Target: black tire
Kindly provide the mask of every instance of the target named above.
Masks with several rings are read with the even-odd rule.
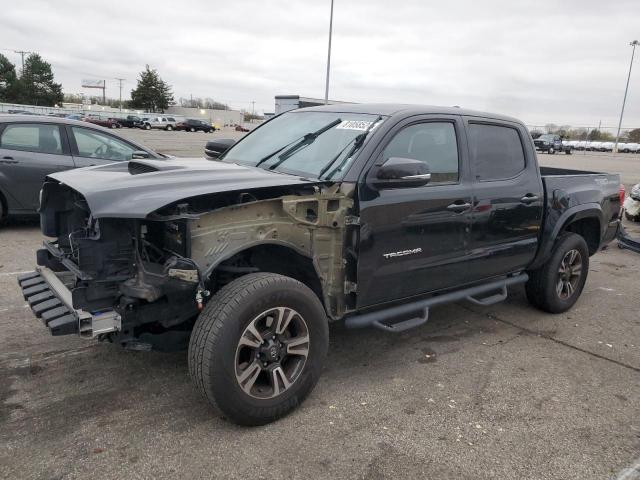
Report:
[[[150,124],[145,124],[144,128],[146,129],[144,130],[150,130],[151,128]]]
[[[196,131],[194,127],[190,127],[189,131],[191,132],[195,132]]]
[[[167,125],[166,128],[167,131],[172,131],[173,129],[174,128],[170,125]]]
[[[566,149],[565,152],[565,154],[570,155],[572,154],[572,149]]]
[[[551,155],[555,154],[555,151],[553,147],[549,147],[549,150],[548,148],[547,153]]]
[[[226,285],[212,297],[196,321],[190,340],[188,358],[190,377],[200,391],[211,404],[215,405],[234,422],[243,425],[262,425],[276,420],[286,415],[300,404],[312,390],[318,380],[327,351],[329,334],[326,314],[320,301],[313,291],[299,281],[281,275],[269,273],[253,273],[241,277]],[[251,394],[255,385],[259,385],[259,380],[253,380],[248,392],[241,387],[238,369],[239,353],[243,347],[241,342],[251,325],[256,325],[256,319],[279,307],[283,307],[295,313],[302,319],[308,335],[307,354],[289,386],[282,384],[284,389],[279,395],[274,387],[270,398],[258,398]],[[261,371],[257,378],[264,374],[272,383],[274,377],[280,390],[278,375],[264,367],[259,357],[245,362],[249,364],[240,375],[244,375],[255,363]],[[260,330],[263,345],[273,337]]]
[[[587,278],[589,265],[589,256],[588,247],[583,237],[574,233],[566,233],[558,238],[549,259],[540,269],[528,272],[529,279],[525,287],[527,297],[530,303],[537,308],[550,313],[560,313],[569,310],[575,303],[580,296]],[[564,288],[560,294],[558,288],[562,275],[560,271],[561,265],[566,256],[573,251],[577,251],[580,256],[581,265],[580,272],[572,289],[566,298],[563,298]]]
[[[1,226],[5,223],[6,217],[6,208],[4,196],[0,192],[0,226]]]

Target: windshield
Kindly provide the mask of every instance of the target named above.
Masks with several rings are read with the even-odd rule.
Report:
[[[553,140],[553,135],[549,134],[544,134],[546,135],[542,135],[537,139],[544,140]]]
[[[267,157],[270,157],[259,165],[259,167],[309,177],[318,178],[327,163],[333,161],[337,155],[353,155],[352,148],[346,148],[355,143],[356,137],[361,134],[378,119],[378,115],[354,113],[319,112],[287,112],[275,118],[248,135],[226,152],[222,161],[254,166]],[[294,145],[306,135],[320,130],[332,123],[336,124],[321,133],[311,141],[281,158],[282,153],[286,153],[290,146]],[[333,175],[332,178],[340,177],[350,162],[343,162],[341,157],[334,163],[341,166],[341,171]]]

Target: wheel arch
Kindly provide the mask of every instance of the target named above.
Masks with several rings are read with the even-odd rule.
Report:
[[[318,266],[308,254],[290,243],[273,239],[248,243],[231,250],[211,264],[204,273],[205,278],[212,279],[221,274],[230,274],[234,279],[243,275],[254,272],[253,268],[257,268],[261,272],[276,273],[296,279],[308,287],[317,295],[324,307],[326,312],[330,314],[329,302],[325,295],[322,279]],[[236,271],[232,268],[229,272],[227,267],[234,267],[234,263],[247,263]]]
[[[569,208],[562,213],[553,224],[545,224],[547,231],[551,228],[551,233],[543,242],[537,256],[528,269],[536,269],[542,266],[549,257],[558,238],[565,232],[574,232],[584,237],[589,249],[589,254],[592,255],[598,251],[603,233],[602,209],[598,203],[586,203]]]

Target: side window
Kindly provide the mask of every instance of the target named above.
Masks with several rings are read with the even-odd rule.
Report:
[[[62,154],[62,147],[60,135],[60,131],[57,125],[37,124],[8,124],[4,130],[0,139],[0,148],[41,153],[54,154]]]
[[[428,164],[431,174],[431,184],[435,183],[452,182],[458,181],[459,173],[458,151],[454,123],[444,122],[430,122],[408,126],[401,130],[386,147],[383,153],[383,162],[392,157],[409,158],[422,161]]]
[[[503,126],[469,123],[469,145],[472,163],[475,167],[476,176],[477,180],[496,180],[514,177],[525,168],[525,159],[523,147],[518,131],[514,128]]]
[[[117,161],[130,160],[135,149],[128,144],[113,137],[103,133],[89,129],[73,126],[72,131],[78,148],[79,156],[90,158],[97,158]]]

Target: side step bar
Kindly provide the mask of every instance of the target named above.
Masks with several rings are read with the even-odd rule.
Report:
[[[361,328],[373,326],[388,332],[401,332],[422,325],[428,321],[429,309],[434,306],[464,300],[470,301],[475,304],[485,306],[500,302],[507,298],[507,287],[513,285],[526,282],[529,278],[525,272],[515,276],[468,288],[439,295],[435,295],[429,298],[376,311],[352,316],[345,319],[345,327],[350,328]],[[412,314],[416,316],[393,323],[394,319],[400,316],[406,316]],[[481,295],[490,294],[484,297]]]

